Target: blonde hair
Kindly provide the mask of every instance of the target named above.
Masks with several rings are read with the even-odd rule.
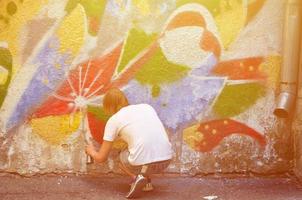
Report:
[[[110,88],[112,89],[108,90],[104,97],[103,102],[103,107],[105,112],[109,114],[114,114],[120,110],[122,108],[129,105],[127,97],[125,95],[120,89],[116,88]]]

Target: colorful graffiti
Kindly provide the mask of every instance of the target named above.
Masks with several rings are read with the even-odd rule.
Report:
[[[217,120],[214,120],[207,122],[199,124],[201,125],[193,126],[184,130],[184,137],[188,145],[194,149],[198,151],[206,152],[210,151],[220,143],[223,138],[230,135],[235,133],[239,133],[247,135],[253,138],[258,141],[261,145],[265,145],[266,143],[265,139],[259,133],[245,125],[239,122],[233,120],[227,119],[221,119]]]
[[[86,0],[52,1],[35,1],[35,5],[26,13],[29,2],[24,1],[18,6],[12,1],[6,5],[7,15],[0,15],[0,39],[7,42],[11,53],[6,49],[0,48],[0,77],[2,105],[0,112],[0,119],[3,125],[2,129],[7,132],[25,123],[29,125],[34,133],[53,145],[61,144],[79,130],[83,117],[87,117],[87,125],[94,139],[101,143],[103,131],[107,118],[100,105],[104,94],[110,87],[118,87],[125,91],[131,103],[148,103],[154,107],[167,128],[175,134],[183,134],[183,139],[188,146],[197,151],[204,152],[212,151],[226,137],[232,134],[238,134],[251,137],[262,146],[266,145],[264,128],[255,127],[240,116],[250,109],[262,99],[268,97],[267,89],[275,84],[276,78],[269,67],[274,62],[277,66],[281,56],[267,54],[238,56],[234,47],[242,31],[248,28],[250,24],[258,15],[267,1],[263,0],[215,0],[211,1],[199,0],[153,1],[149,0],[128,2],[123,0],[95,1]],[[120,19],[120,23],[128,23],[129,27],[117,42],[113,42],[111,47],[96,57],[85,57],[87,47],[98,48],[89,43],[88,38],[100,39],[98,33],[104,31],[102,26],[104,14]],[[36,38],[29,35],[34,27],[41,27],[41,24],[46,24],[46,29],[41,30]],[[22,32],[28,39],[20,46],[16,38],[22,38]],[[25,13],[25,19],[17,21]]]

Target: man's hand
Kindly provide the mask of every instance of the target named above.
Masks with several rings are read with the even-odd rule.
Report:
[[[96,153],[97,153],[93,144],[91,143],[90,143],[86,146],[86,150],[85,150],[87,154],[91,156],[93,158],[94,158]]]
[[[113,142],[104,140],[102,144],[100,149],[97,152],[93,144],[88,144],[86,148],[86,153],[92,157],[96,162],[101,163],[106,161],[108,157],[110,151],[112,147]]]

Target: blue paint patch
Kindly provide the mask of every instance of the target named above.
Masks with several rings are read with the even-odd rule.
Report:
[[[131,81],[128,86],[124,90],[131,104],[143,103],[147,103],[154,107],[165,126],[171,129],[175,130],[184,125],[192,121],[195,121],[197,116],[201,113],[206,111],[212,104],[216,97],[219,93],[221,89],[224,85],[224,79],[218,78],[209,79],[206,77],[199,77],[190,75],[175,83],[171,84],[161,84],[161,91],[159,96],[155,98],[152,98],[151,87],[141,85],[136,81]]]
[[[9,119],[6,128],[8,130],[25,121],[26,119],[43,101],[45,99],[65,80],[65,73],[72,60],[72,55],[68,53],[62,54],[58,53],[59,47],[60,47],[59,40],[52,36],[42,49],[37,55],[33,62],[34,65],[38,65],[38,68],[34,76],[30,82],[28,86],[23,93],[13,113]]]

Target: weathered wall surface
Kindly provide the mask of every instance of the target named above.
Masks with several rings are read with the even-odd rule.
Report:
[[[93,165],[87,168],[84,150],[84,137],[90,135],[101,144],[104,126],[108,117],[103,112],[101,105],[103,94],[111,87],[118,87],[125,91],[131,103],[147,102],[155,108],[168,130],[175,152],[174,161],[169,168],[170,172],[190,173],[237,172],[276,173],[288,170],[291,166],[292,155],[290,133],[287,122],[274,118],[273,111],[281,60],[282,26],[285,0],[107,0],[39,0],[9,1],[1,0],[0,5],[0,112],[1,132],[0,171],[17,172],[22,174],[56,172],[117,171],[116,158],[118,150],[113,152],[108,162],[99,166]],[[123,143],[116,142],[116,149],[122,148]]]
[[[294,171],[300,180],[302,179],[302,130],[302,112],[301,114],[302,108],[302,69],[302,42],[301,40],[300,54],[300,58],[299,75],[299,80],[296,105],[296,110],[294,118],[293,128],[294,142],[294,155],[295,153],[294,160]]]

